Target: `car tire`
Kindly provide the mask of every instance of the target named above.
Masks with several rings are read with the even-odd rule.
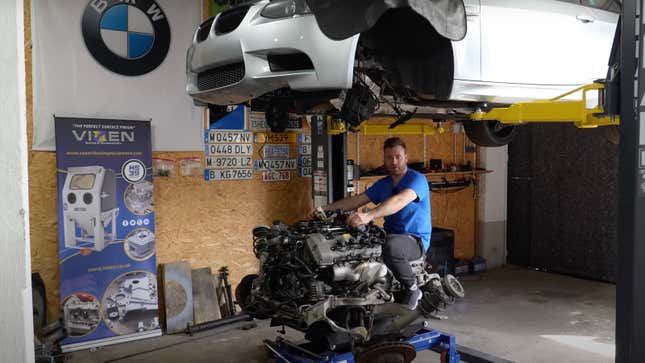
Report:
[[[497,121],[464,121],[463,123],[466,134],[472,142],[479,146],[490,147],[497,147],[506,145],[511,142],[516,132],[516,126],[512,125],[504,125]]]

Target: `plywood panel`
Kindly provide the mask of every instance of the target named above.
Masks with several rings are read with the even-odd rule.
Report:
[[[193,291],[193,300],[194,322],[196,324],[216,320],[221,318],[217,296],[210,266],[205,268],[195,269],[191,271]]]

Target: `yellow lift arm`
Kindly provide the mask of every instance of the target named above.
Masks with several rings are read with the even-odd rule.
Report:
[[[360,126],[359,131],[361,135],[432,135],[444,133],[445,130],[440,123],[436,125],[420,124],[411,123],[409,124],[402,124],[392,128],[388,125],[377,125],[366,122]],[[339,119],[335,119],[328,115],[327,118],[327,132],[331,135],[337,135],[347,132],[346,123]]]
[[[600,82],[585,85],[548,100],[521,102],[505,107],[495,107],[485,112],[481,111],[476,111],[469,116],[471,121],[479,122],[492,121],[497,121],[502,124],[517,125],[528,123],[569,122],[580,128],[594,128],[600,126],[619,125],[619,117],[614,115],[608,115],[603,108],[605,97],[605,84]],[[375,125],[365,122],[360,127],[360,134],[365,135],[413,134],[418,135],[430,135],[443,133],[444,130],[440,123],[434,126],[422,124],[404,124],[391,128],[387,125]],[[329,134],[339,134],[347,132],[346,124],[344,121],[327,116],[327,128]],[[589,99],[588,94],[592,91],[598,92],[597,104],[590,107],[586,104]],[[569,100],[564,98],[578,92],[583,96],[578,100]],[[483,146],[499,146],[500,144]]]
[[[479,111],[470,115],[472,121],[498,121],[504,124],[521,124],[535,122],[573,122],[578,128],[594,128],[600,126],[619,125],[619,117],[606,115],[602,107],[604,96],[605,83],[595,83],[582,86],[559,96],[548,100],[523,102],[513,104],[508,107],[493,108],[486,112]],[[591,108],[587,107],[587,94],[590,90],[599,92],[598,104]],[[567,96],[582,90],[582,100],[563,100]]]

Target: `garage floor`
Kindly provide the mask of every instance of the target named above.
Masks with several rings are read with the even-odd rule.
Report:
[[[456,335],[459,344],[517,362],[613,362],[614,353],[615,285],[583,280],[565,276],[533,271],[518,267],[506,266],[478,276],[469,276],[462,279],[466,290],[466,298],[446,312],[448,320],[431,322],[432,327]],[[260,321],[257,328],[243,330],[244,323],[231,327],[226,331],[208,331],[189,337],[182,335],[167,336],[136,342],[101,348],[93,352],[83,351],[70,354],[70,362],[173,362],[177,361],[200,362],[266,362],[267,358],[262,343],[262,339],[275,337],[277,328],[269,328],[266,321]],[[438,354],[431,352],[422,352],[414,362],[438,362]],[[287,338],[298,341],[302,336],[299,332],[287,329]]]

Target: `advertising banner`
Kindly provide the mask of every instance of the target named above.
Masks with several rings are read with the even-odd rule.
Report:
[[[141,121],[55,117],[59,236],[60,293],[63,320],[69,336],[62,343],[64,352],[160,335],[156,270],[150,121]]]

